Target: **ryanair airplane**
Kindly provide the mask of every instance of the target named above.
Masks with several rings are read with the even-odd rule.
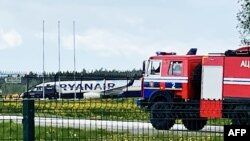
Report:
[[[94,98],[101,98],[134,97],[139,97],[141,92],[140,91],[140,80],[136,80],[132,79],[133,80],[104,80],[76,81],[61,81],[41,83],[42,84],[37,85],[28,91],[21,94],[22,98],[44,98],[55,99],[60,98],[64,99],[69,98],[89,99]]]

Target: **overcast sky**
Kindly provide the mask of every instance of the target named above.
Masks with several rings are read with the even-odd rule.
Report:
[[[185,54],[191,48],[198,48],[198,54],[206,54],[210,52],[223,52],[228,49],[235,49],[239,47],[240,43],[239,35],[236,28],[238,22],[236,18],[236,14],[239,9],[239,5],[236,0],[131,0],[62,0],[58,1],[46,0],[0,0],[0,71],[27,71],[42,72],[43,66],[43,48],[42,27],[43,19],[45,22],[45,71],[52,72],[56,72],[59,70],[58,47],[58,20],[60,24],[61,71],[74,71],[73,20],[76,24],[76,69],[80,72],[83,68],[90,70],[104,68],[108,69],[125,70],[140,69],[142,65],[142,61],[155,54],[156,51],[173,51],[179,54]]]

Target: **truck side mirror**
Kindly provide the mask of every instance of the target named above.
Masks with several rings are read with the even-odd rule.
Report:
[[[143,61],[142,72],[143,76],[145,73],[145,71],[146,61]]]

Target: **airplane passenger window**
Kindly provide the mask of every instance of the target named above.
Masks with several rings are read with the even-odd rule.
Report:
[[[177,75],[177,76],[182,74],[182,62],[180,61],[172,61],[170,64],[169,70],[168,73],[170,75]]]

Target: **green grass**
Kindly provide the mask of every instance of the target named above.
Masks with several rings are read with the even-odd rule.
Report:
[[[17,124],[13,122],[8,120],[9,121],[2,120],[4,121],[0,121],[0,140],[21,140],[22,138],[22,132],[23,134],[22,129],[23,129],[21,124]]]
[[[59,117],[63,117],[89,119],[94,119],[115,120],[119,120],[134,121],[132,120],[141,121],[146,121],[148,118],[148,113],[147,113],[135,105],[135,99],[126,99],[118,100],[106,99],[104,100],[80,100],[72,101],[74,100],[50,101],[35,101],[35,112],[36,116]],[[0,113],[5,113],[9,114],[13,113],[17,113],[22,114],[22,101],[0,101]]]
[[[75,100],[77,101],[71,100],[53,101],[45,100],[35,101],[35,112],[36,116],[43,117],[60,117],[84,119],[107,120],[131,121],[138,121],[149,122],[149,113],[144,111],[139,107],[135,103],[135,99],[131,98],[127,99],[107,99],[85,100]],[[17,114],[22,115],[22,101],[0,101],[0,114],[5,114],[9,115],[13,114]],[[209,119],[208,124],[211,125],[227,125],[231,124],[231,120],[227,119]],[[182,123],[178,118],[177,123]]]
[[[132,133],[125,130],[121,132],[108,131],[104,129],[98,129],[94,130],[86,129],[60,128],[52,127],[50,126],[42,127],[35,126],[35,141],[46,141],[48,140],[53,141],[62,141],[60,140],[69,141],[132,141],[130,140],[137,141],[201,141],[205,140],[218,141],[223,140],[223,137],[220,133],[220,135],[200,133],[187,134],[187,132],[181,132],[175,133],[171,131],[165,132],[159,132],[161,131],[148,134],[146,130],[144,133]],[[11,121],[6,122],[0,122],[0,140],[15,140],[19,141],[23,140],[22,124],[18,124]]]

